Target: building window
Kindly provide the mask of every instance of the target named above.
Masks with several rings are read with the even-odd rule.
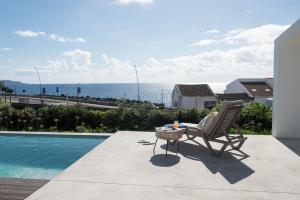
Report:
[[[216,101],[204,101],[204,107],[207,108],[211,108],[215,105]]]

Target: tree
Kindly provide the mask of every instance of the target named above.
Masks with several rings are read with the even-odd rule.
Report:
[[[0,81],[0,89],[3,95],[4,89],[3,91],[4,85],[4,81]]]
[[[10,98],[10,104],[11,102],[11,97],[14,91],[13,89],[9,88],[7,88],[7,92],[6,90],[7,94],[9,94]]]
[[[5,97],[5,101],[6,103],[7,90],[9,88],[5,87],[2,87],[1,90],[3,95],[4,92]]]

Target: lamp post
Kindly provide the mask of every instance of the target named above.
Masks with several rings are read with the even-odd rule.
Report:
[[[79,103],[79,99],[78,101],[79,95],[81,92],[80,84],[78,82],[77,87],[77,104]]]
[[[138,101],[140,101],[140,87],[139,82],[138,73],[136,65],[134,65],[135,69],[137,82],[138,90]]]
[[[40,77],[39,72],[37,67],[35,67],[35,69],[37,73],[38,78],[40,86],[40,98],[41,104],[43,104],[42,95],[42,85]]]

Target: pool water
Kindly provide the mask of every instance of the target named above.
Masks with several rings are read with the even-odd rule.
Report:
[[[99,144],[103,142],[108,137],[94,136],[72,136],[30,135],[0,134],[0,177],[28,178],[37,179],[51,179],[84,155]]]

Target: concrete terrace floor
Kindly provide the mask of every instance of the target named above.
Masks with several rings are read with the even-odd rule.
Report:
[[[165,142],[161,140],[157,147],[156,155],[153,156],[152,150],[155,139],[154,133],[138,132],[118,132],[90,152],[28,198],[30,200],[74,200],[81,199],[94,200],[102,199],[113,200],[170,199],[174,200],[191,199],[242,199],[286,199],[300,199],[300,140],[278,140],[270,136],[249,136],[241,150],[245,153],[234,151],[228,151],[220,158],[210,155],[200,138],[197,140],[202,143],[198,145],[190,141],[181,143],[180,153],[176,156],[176,148],[172,147],[169,157],[165,158],[164,154]],[[139,143],[140,139],[151,143]]]

